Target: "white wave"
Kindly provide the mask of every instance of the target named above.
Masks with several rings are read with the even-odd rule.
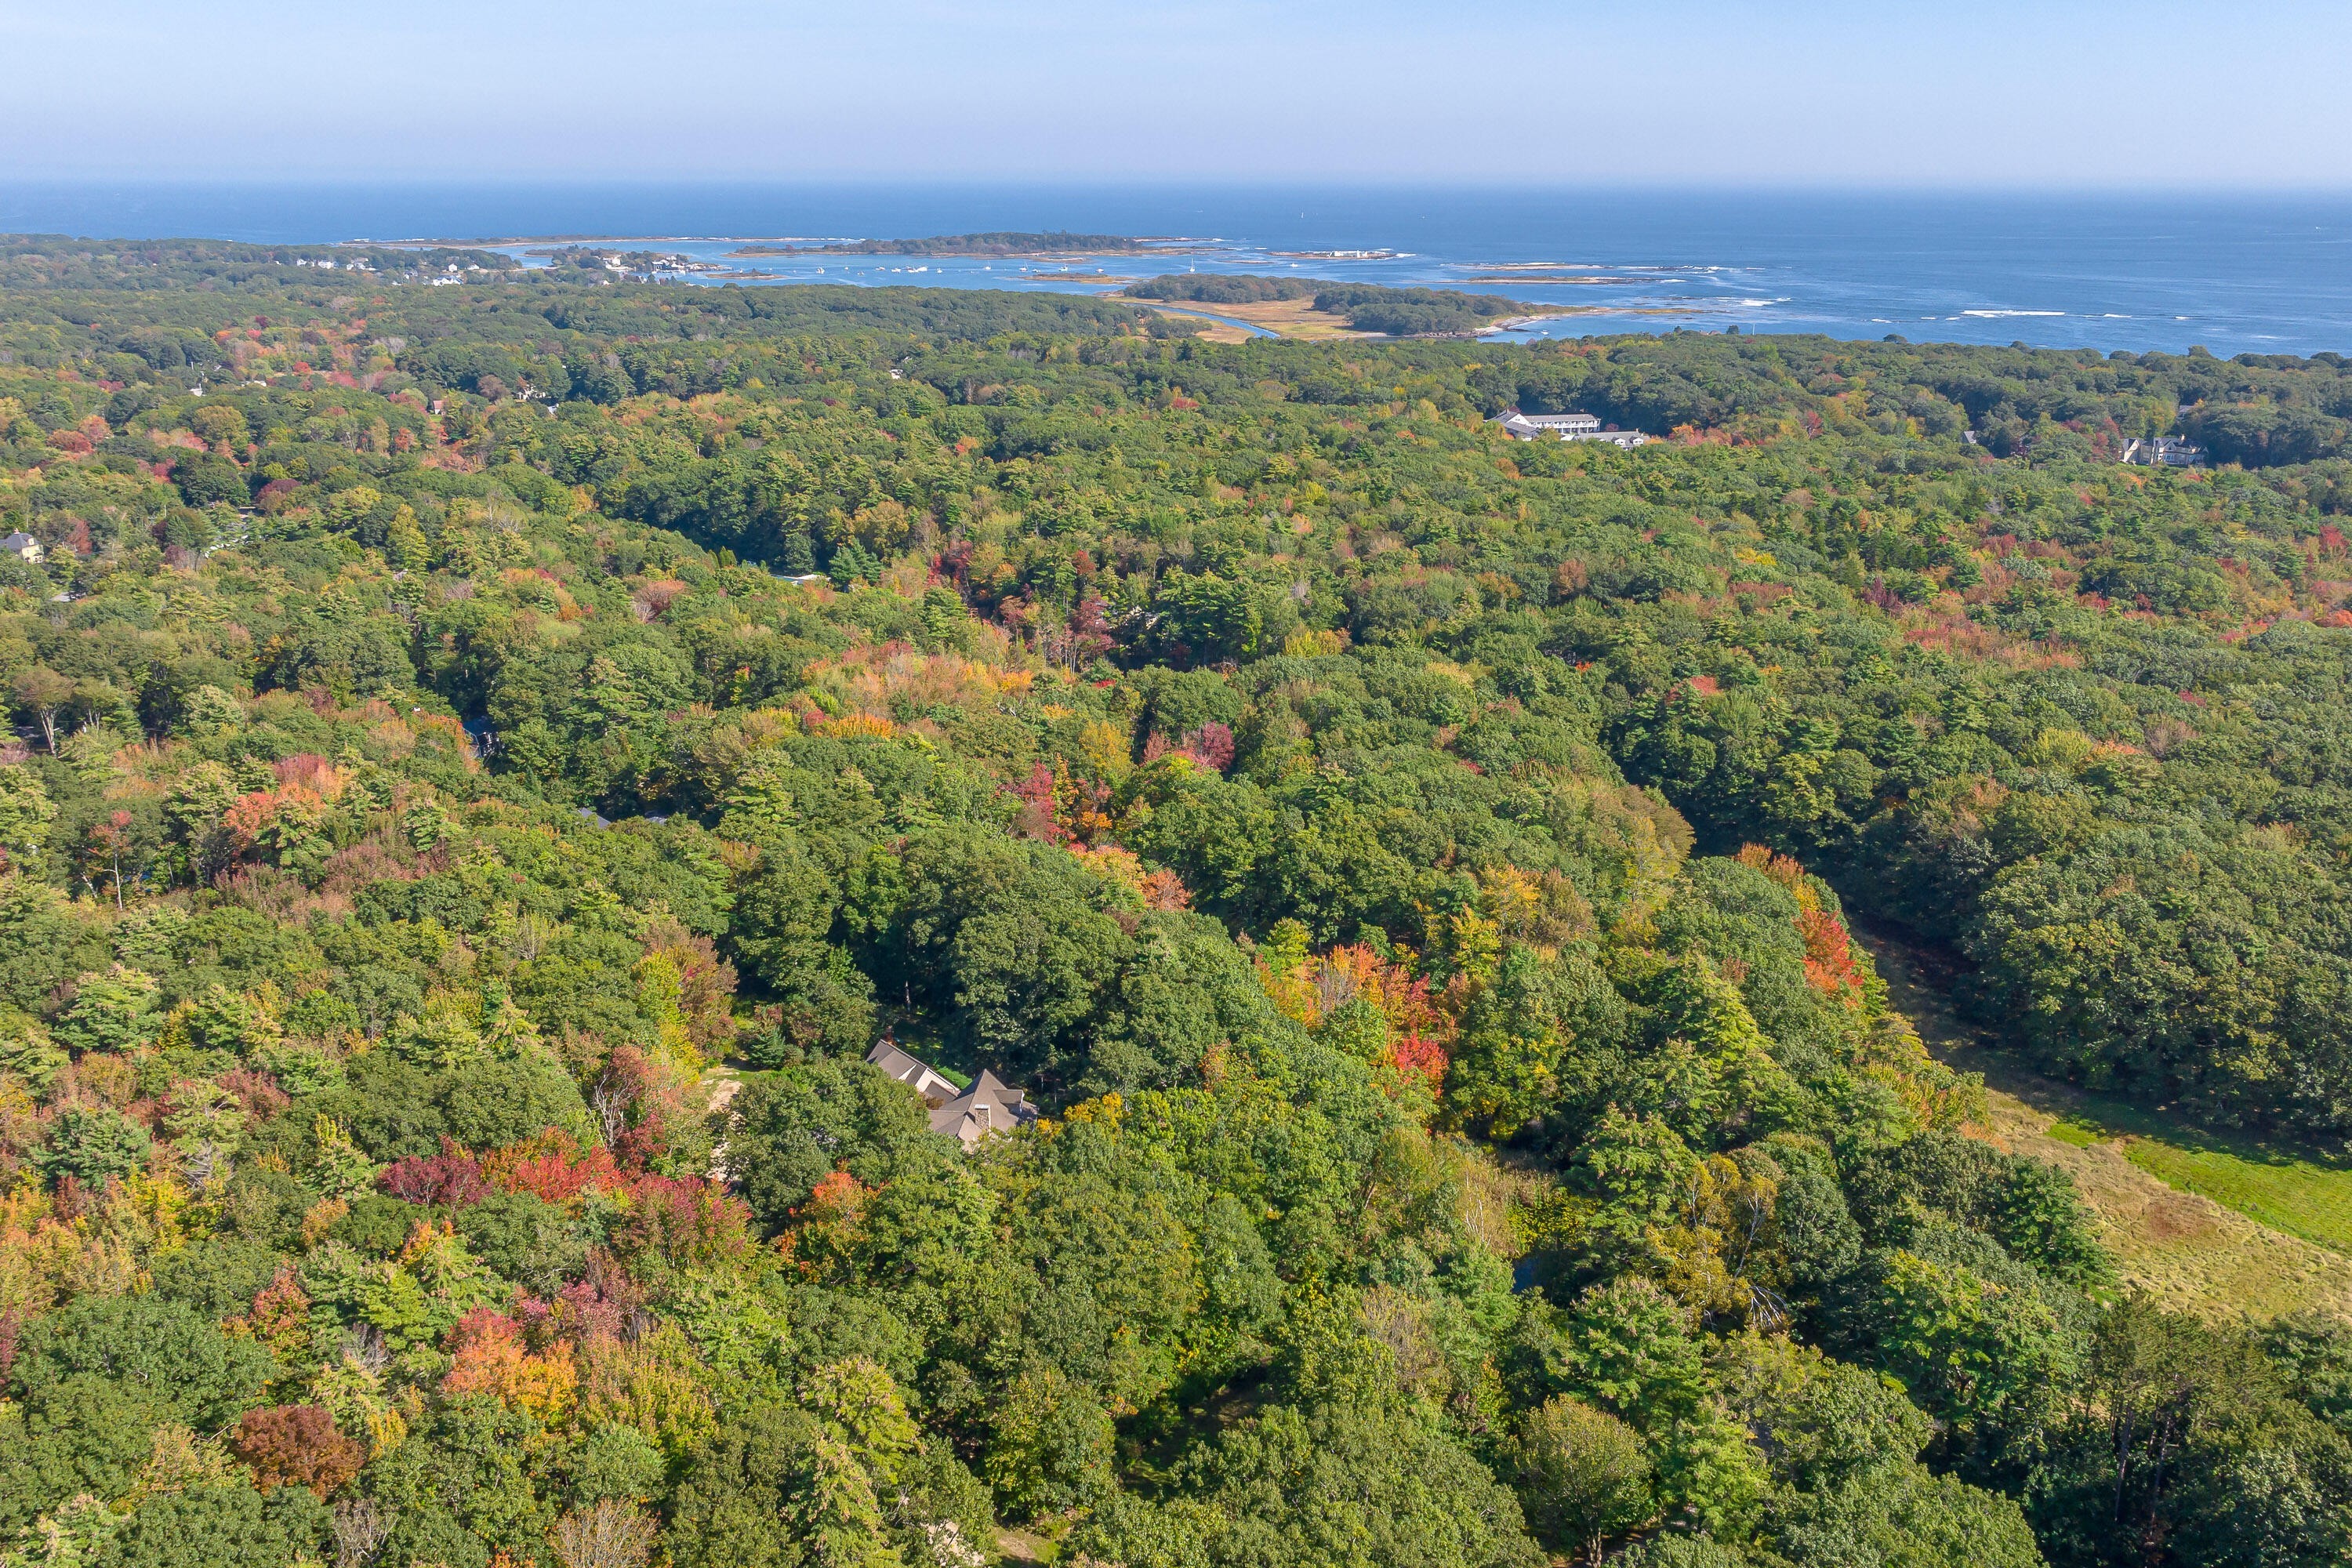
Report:
[[[1963,316],[1976,318],[2054,317],[2063,317],[2068,312],[2053,310],[1967,310],[1962,312]]]

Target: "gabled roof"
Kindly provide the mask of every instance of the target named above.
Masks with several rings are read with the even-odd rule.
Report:
[[[933,1131],[956,1136],[967,1148],[992,1131],[1009,1131],[1037,1118],[1037,1110],[1026,1101],[1025,1092],[1004,1084],[992,1072],[983,1070],[969,1090],[932,1110],[930,1124]]]
[[[865,1059],[894,1079],[912,1086],[934,1110],[962,1092],[949,1079],[887,1038],[877,1043]]]
[[[929,1105],[931,1131],[955,1136],[968,1148],[990,1131],[1006,1131],[1037,1119],[1037,1110],[1027,1102],[1024,1090],[1007,1085],[992,1072],[984,1069],[968,1089],[959,1089],[951,1081],[887,1038],[875,1044],[865,1059],[892,1079],[915,1088]]]

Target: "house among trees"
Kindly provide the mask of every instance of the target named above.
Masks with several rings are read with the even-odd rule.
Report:
[[[960,1089],[949,1079],[887,1038],[876,1044],[866,1059],[890,1078],[915,1088],[929,1106],[931,1131],[955,1136],[968,1149],[989,1132],[1009,1131],[1037,1119],[1037,1110],[1026,1100],[1025,1091],[1005,1084],[985,1068],[967,1089]]]
[[[13,554],[28,563],[37,564],[44,559],[44,549],[37,538],[22,531],[16,531],[0,539],[0,551]]]
[[[2126,465],[2178,467],[2182,468],[2202,466],[2208,459],[2207,448],[2183,437],[2162,436],[2152,438],[2134,438],[2126,442],[2119,460]]]
[[[929,1104],[936,1108],[962,1092],[953,1082],[898,1047],[886,1036],[872,1047],[866,1059],[894,1079],[915,1088]]]
[[[1599,417],[1583,412],[1527,415],[1515,410],[1495,421],[1516,439],[1532,441],[1547,436],[1565,441],[1606,441],[1625,447],[1645,444],[1654,438],[1642,432],[1604,429]]]

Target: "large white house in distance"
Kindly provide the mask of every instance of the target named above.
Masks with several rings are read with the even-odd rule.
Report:
[[[1605,441],[1626,448],[1644,444],[1654,438],[1642,432],[1604,429],[1599,418],[1585,412],[1527,415],[1515,410],[1495,421],[1516,439],[1531,441],[1547,437],[1568,441]]]
[[[44,558],[44,550],[37,539],[26,532],[17,530],[0,539],[0,551],[16,555],[28,563],[38,564]]]
[[[2208,458],[2207,448],[2185,437],[2171,436],[2160,436],[2153,438],[2135,438],[2127,441],[2118,460],[2126,465],[2189,468],[2205,465]]]

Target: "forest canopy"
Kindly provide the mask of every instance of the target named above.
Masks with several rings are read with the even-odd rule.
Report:
[[[1549,342],[1201,341],[1127,301],[950,290],[699,288],[486,272],[439,289],[169,242],[0,245],[0,524],[41,546],[0,566],[0,1542],[7,1563],[985,1565],[1015,1552],[1135,1568],[1279,1563],[1743,1565],[2337,1563],[2352,1550],[2352,1331],[2172,1310],[2127,1286],[2065,1176],[1991,1140],[1982,1084],[1937,1060],[1890,1002],[1864,937],[1937,953],[1973,1020],[2022,1062],[2169,1115],[2339,1151],[2352,1130],[2352,582],[2342,359],[2135,355],[1677,333]],[[1043,1114],[967,1146],[866,1055],[886,1038],[961,1086],[992,1071]],[[1509,409],[1583,412],[1663,437],[1639,449],[1507,438]],[[2228,430],[2206,469],[2123,467],[2132,437]]]

